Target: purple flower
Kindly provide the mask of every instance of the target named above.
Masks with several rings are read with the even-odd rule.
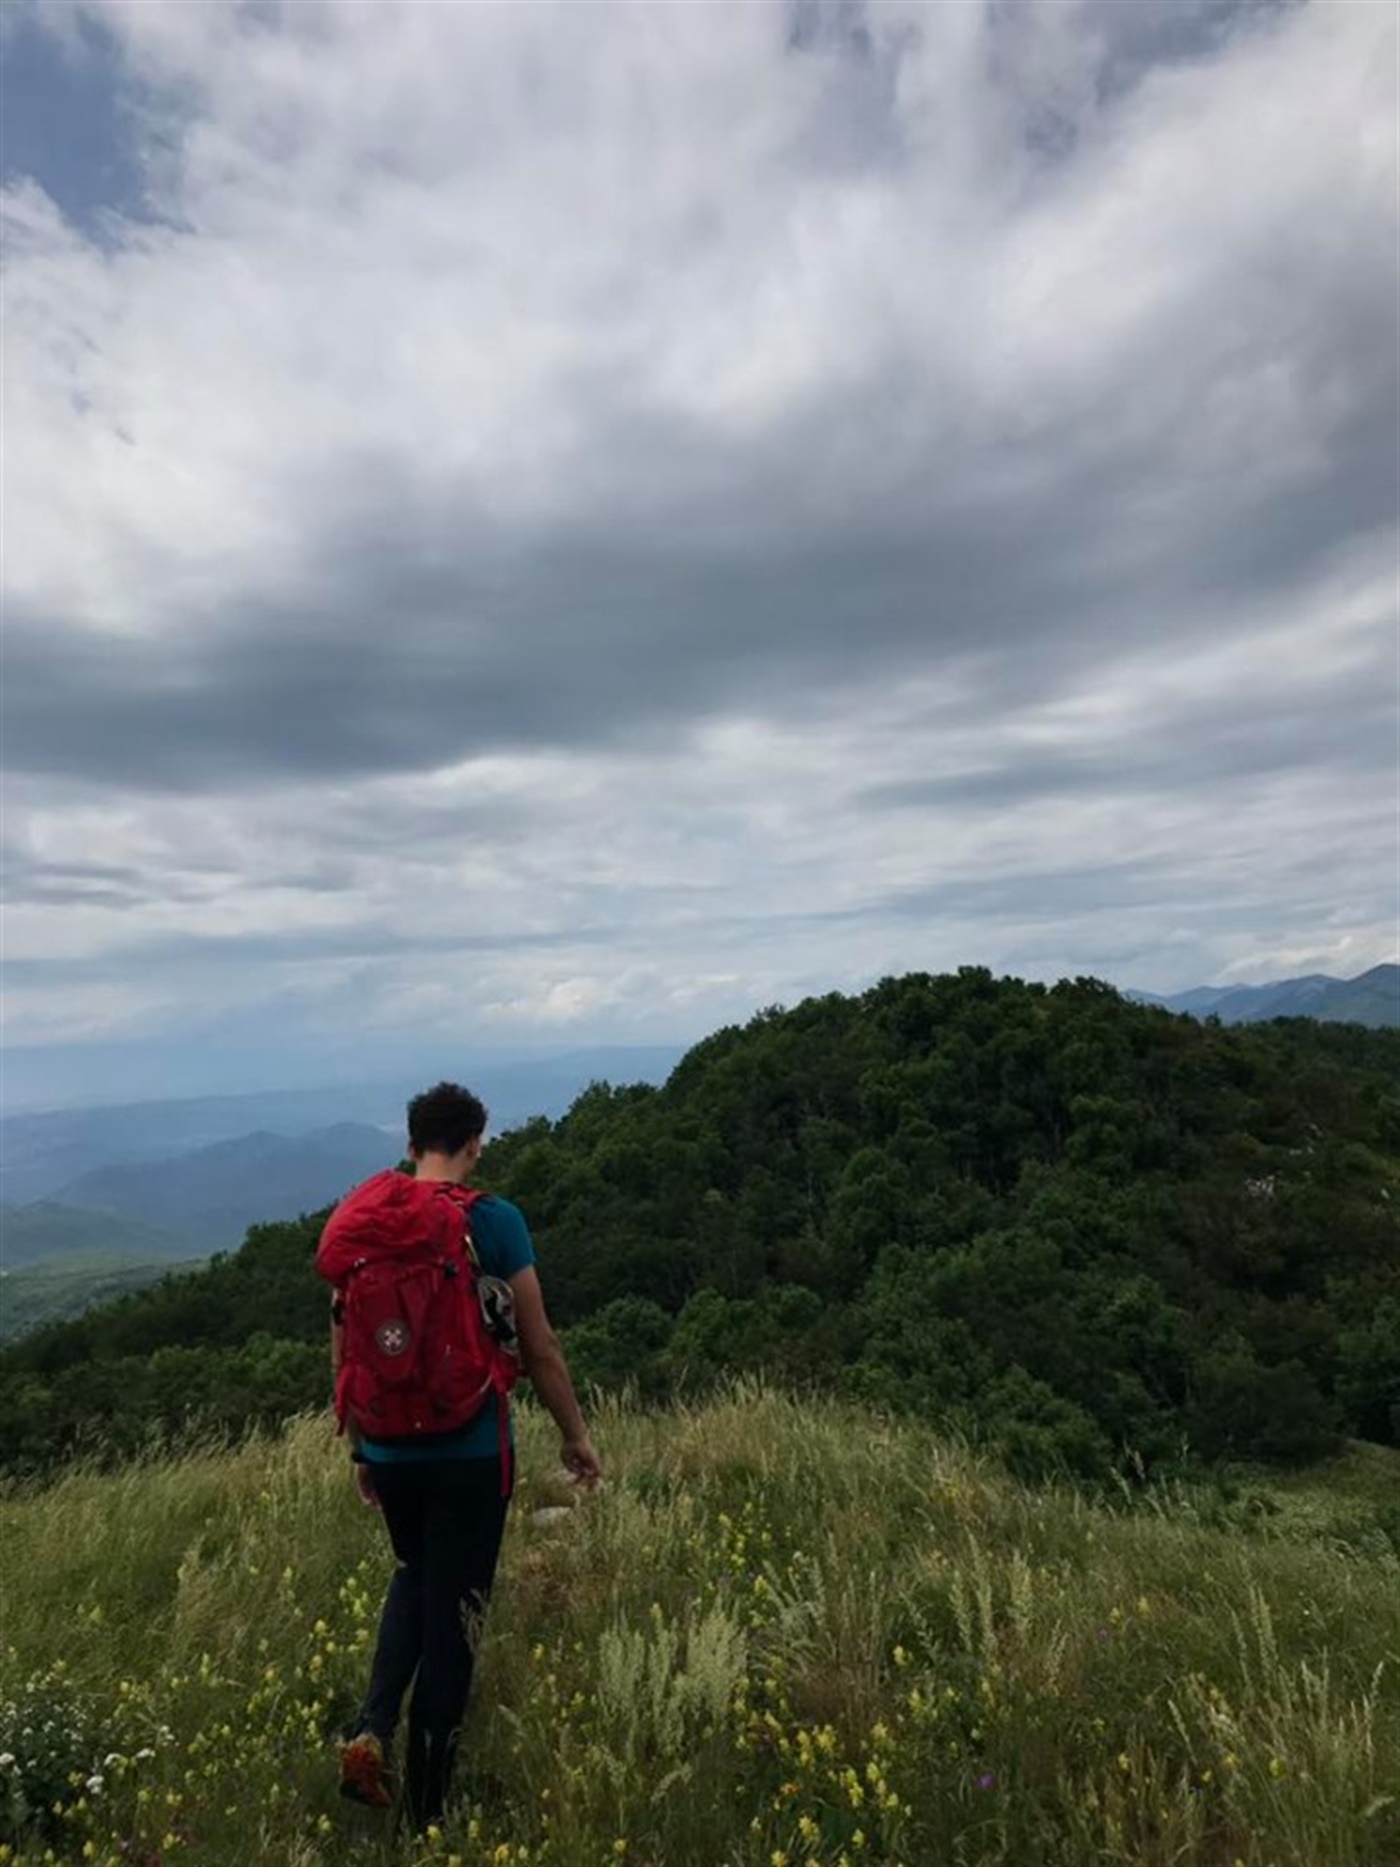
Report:
[[[980,1791],[990,1791],[996,1787],[998,1779],[995,1772],[986,1772],[976,1778],[975,1787]]]

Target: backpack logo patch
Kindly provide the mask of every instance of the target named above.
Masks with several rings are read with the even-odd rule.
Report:
[[[375,1342],[380,1352],[389,1357],[395,1357],[402,1354],[407,1350],[410,1340],[410,1331],[407,1324],[399,1319],[392,1319],[381,1324],[375,1334]]]

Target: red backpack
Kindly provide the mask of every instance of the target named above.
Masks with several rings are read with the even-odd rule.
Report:
[[[419,1180],[391,1169],[367,1179],[339,1204],[322,1230],[315,1267],[339,1291],[342,1345],[334,1405],[343,1432],[349,1422],[373,1440],[410,1441],[462,1427],[477,1415],[493,1393],[498,1396],[504,1485],[508,1471],[509,1445],[506,1399],[519,1373],[509,1285],[483,1274],[471,1237],[470,1212],[480,1193],[448,1183]]]

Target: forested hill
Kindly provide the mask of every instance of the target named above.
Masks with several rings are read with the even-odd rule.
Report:
[[[859,997],[829,995],[718,1033],[689,1052],[662,1087],[590,1088],[558,1123],[539,1120],[491,1145],[482,1181],[521,1202],[534,1228],[548,1294],[580,1375],[604,1382],[630,1379],[656,1397],[744,1366],[831,1384],[872,1404],[947,1419],[997,1442],[1018,1469],[1098,1471],[1195,1455],[1295,1460],[1326,1452],[1342,1434],[1400,1444],[1400,1033],[1295,1020],[1228,1030],[1131,1003],[1091,979],[1044,988],[969,970],[888,980]],[[325,1299],[308,1267],[319,1219],[255,1228],[240,1253],[18,1344],[0,1356],[0,1448],[11,1463],[44,1463],[89,1436],[123,1447],[194,1410],[223,1427],[275,1416],[325,1395]]]

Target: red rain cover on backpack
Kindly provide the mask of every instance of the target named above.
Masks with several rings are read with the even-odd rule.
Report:
[[[356,1187],[337,1207],[323,1229],[315,1267],[341,1293],[343,1338],[334,1404],[342,1430],[350,1423],[371,1440],[410,1440],[459,1428],[474,1418],[492,1394],[500,1395],[501,1443],[508,1448],[505,1400],[518,1374],[518,1359],[489,1332],[480,1299],[479,1266],[470,1235],[470,1210],[480,1193],[447,1183],[418,1180],[390,1169]]]

